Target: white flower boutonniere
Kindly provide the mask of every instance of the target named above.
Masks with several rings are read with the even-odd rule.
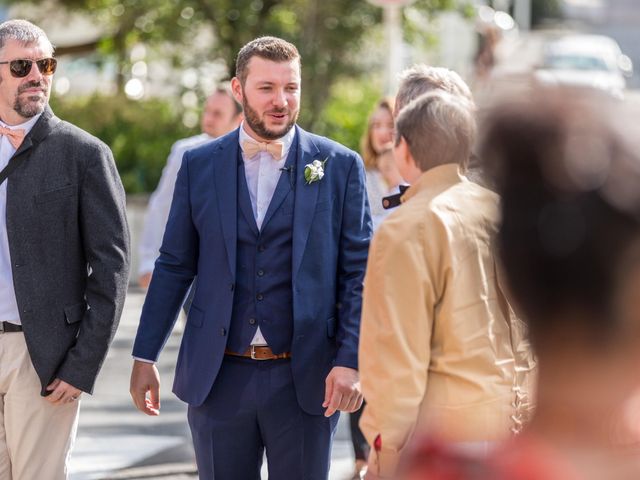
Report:
[[[328,158],[322,161],[316,160],[306,165],[304,171],[304,176],[307,184],[309,185],[314,182],[318,181],[322,179],[324,175],[324,166],[328,159]]]

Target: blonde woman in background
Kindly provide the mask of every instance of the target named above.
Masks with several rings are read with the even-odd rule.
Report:
[[[368,195],[373,223],[374,232],[387,213],[382,206],[382,198],[392,193],[396,193],[399,185],[404,182],[396,166],[392,151],[394,131],[394,120],[393,116],[394,102],[393,98],[383,98],[377,104],[369,118],[368,127],[361,141],[361,152],[365,164]]]

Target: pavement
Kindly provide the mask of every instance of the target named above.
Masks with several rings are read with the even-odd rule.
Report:
[[[143,291],[132,288],[128,294],[119,328],[100,375],[93,395],[84,394],[81,398],[81,409],[78,433],[70,464],[71,480],[161,479],[166,480],[196,479],[197,475],[189,430],[186,417],[187,406],[172,394],[173,373],[180,342],[181,330],[179,321],[158,362],[161,379],[161,414],[157,417],[149,417],[135,410],[129,395],[129,376],[132,363],[131,351],[144,298]],[[342,415],[334,441],[330,480],[343,480],[349,478],[353,468],[352,449],[349,436],[347,415]],[[262,478],[267,479],[265,464]]]

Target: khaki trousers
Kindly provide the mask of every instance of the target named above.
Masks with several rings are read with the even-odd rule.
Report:
[[[23,332],[0,333],[0,480],[64,480],[68,478],[67,470],[69,457],[76,436],[79,408],[79,401],[53,406],[40,395],[41,386],[29,356]]]

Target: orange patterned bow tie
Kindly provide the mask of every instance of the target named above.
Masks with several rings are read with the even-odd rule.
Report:
[[[21,145],[25,136],[25,129],[11,129],[4,127],[0,126],[0,135],[5,135],[10,143],[16,150]]]
[[[242,149],[245,154],[248,158],[252,158],[262,151],[269,153],[275,160],[281,160],[282,154],[284,143],[279,141],[267,143],[250,141],[242,141]]]

